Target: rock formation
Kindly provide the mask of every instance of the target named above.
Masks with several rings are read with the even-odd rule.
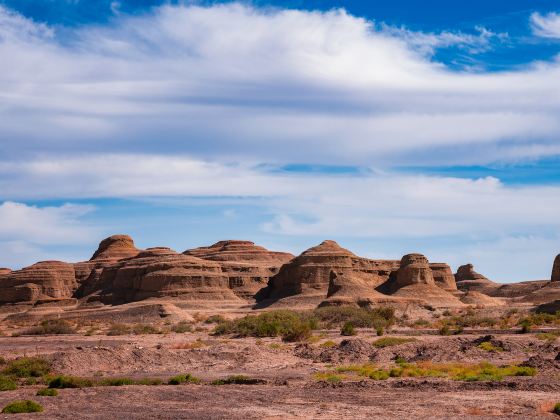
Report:
[[[398,271],[394,283],[394,288],[398,289],[392,295],[404,298],[415,299],[421,299],[433,307],[452,307],[463,306],[462,302],[450,293],[437,286],[435,281],[427,258],[420,254],[409,254],[402,257]]]
[[[506,304],[504,300],[496,297],[491,297],[482,293],[471,290],[465,293],[460,299],[463,303],[471,305],[475,305],[478,307],[492,307],[503,306]]]
[[[270,251],[249,241],[231,240],[217,242],[211,246],[192,249],[185,251],[184,254],[208,260],[219,262],[222,268],[222,272],[228,277],[229,287],[239,296],[248,300],[253,300],[257,292],[267,286],[270,277],[278,273],[281,266],[295,257],[290,253]]]
[[[277,275],[271,278],[267,290],[263,294],[265,298],[276,300],[293,296],[292,301],[304,302],[310,305],[316,305],[327,297],[331,276],[331,272],[335,272],[337,276],[351,278],[353,283],[367,284],[371,291],[387,280],[392,271],[398,269],[398,261],[379,261],[362,258],[343,248],[333,241],[327,240],[318,245],[307,250],[282,267]]]
[[[56,261],[43,261],[20,270],[10,272],[3,275],[0,284],[0,303],[26,303],[33,304],[40,300],[58,300],[70,298],[72,297],[77,287],[74,268],[72,264]]]
[[[8,268],[0,268],[0,276],[5,275],[11,273],[12,270]]]
[[[455,277],[449,265],[445,263],[430,263],[429,266],[432,271],[432,274],[436,285],[441,288],[448,291],[452,292],[457,291],[457,286],[455,281]]]
[[[560,254],[556,256],[553,266],[551,277],[551,281],[554,282],[560,282]]]
[[[101,241],[97,249],[89,261],[82,262],[74,264],[76,275],[76,279],[79,285],[79,288],[76,294],[79,298],[92,294],[102,289],[106,286],[100,283],[100,277],[104,268],[108,267],[122,259],[136,256],[141,251],[135,247],[133,239],[127,235],[113,235]]]
[[[491,296],[498,289],[500,285],[488,279],[475,271],[472,264],[467,264],[459,267],[455,276],[457,288],[462,291],[467,291],[471,290],[486,294]]]
[[[228,277],[223,274],[219,263],[201,259],[193,256],[180,254],[167,248],[154,248],[139,252],[137,256],[121,260],[117,263],[103,269],[100,278],[100,282],[105,287],[101,294],[100,300],[109,303],[124,303],[158,297],[179,297],[188,301],[210,302],[215,301],[242,301],[230,290]]]

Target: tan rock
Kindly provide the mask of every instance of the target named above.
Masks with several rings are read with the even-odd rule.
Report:
[[[219,263],[177,253],[167,248],[156,248],[140,252],[136,257],[124,259],[113,265],[103,269],[100,278],[100,282],[104,287],[102,300],[114,303],[120,303],[137,301],[149,298],[170,297],[179,297],[184,300],[195,301],[241,301],[229,288],[228,277],[223,274]]]
[[[0,283],[0,303],[36,303],[39,299],[46,300],[66,299],[72,296],[77,287],[74,268],[71,264],[58,261],[43,261],[20,270],[10,272],[2,276],[2,280]]]
[[[465,293],[460,299],[463,303],[471,305],[475,305],[479,307],[494,307],[507,305],[505,301],[499,298],[489,296],[482,293],[471,290]]]
[[[305,251],[300,255],[281,267],[279,273],[270,279],[269,285],[265,297],[276,300],[292,296],[297,296],[299,300],[303,300],[307,303],[315,302],[315,306],[327,297],[329,287],[331,272],[335,272],[339,276],[350,276],[354,280],[367,283],[373,292],[375,288],[386,281],[392,272],[398,268],[398,262],[394,261],[373,260],[362,258],[343,248],[333,241],[328,240]]]
[[[428,259],[424,256],[420,254],[409,254],[402,257],[396,277],[395,286],[398,289],[391,295],[409,299],[421,299],[429,305],[435,307],[459,307],[464,305],[457,297],[436,285]]]
[[[486,294],[486,295],[493,296],[496,292],[500,285],[488,279],[484,276],[476,272],[472,264],[467,264],[459,267],[455,276],[457,287],[460,290],[465,292],[471,290]]]
[[[432,271],[432,274],[436,285],[441,288],[445,290],[453,292],[457,290],[457,286],[455,281],[455,277],[449,265],[445,263],[430,263],[429,266]]]
[[[204,259],[219,262],[222,268],[222,272],[228,277],[230,287],[238,296],[253,302],[256,294],[263,288],[267,286],[270,277],[277,274],[282,265],[295,257],[291,254],[282,252],[270,251],[249,241],[231,240],[217,242],[211,246],[192,249],[185,251],[184,255],[190,255]]]

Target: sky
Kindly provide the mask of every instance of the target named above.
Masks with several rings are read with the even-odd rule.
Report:
[[[363,257],[398,259],[409,252],[421,252],[434,262],[448,262],[454,269],[467,262],[494,281],[509,282],[549,278],[554,257],[560,252],[560,9],[557,1],[459,2],[439,1],[256,1],[252,2],[63,0],[0,0],[0,265],[17,269],[44,259],[88,260],[101,239],[115,233],[131,234],[139,247],[168,246],[179,251],[225,239],[246,239],[275,250],[297,253],[330,238]]]

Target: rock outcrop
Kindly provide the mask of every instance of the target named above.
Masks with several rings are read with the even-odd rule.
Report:
[[[465,293],[460,299],[464,304],[474,305],[478,307],[496,307],[503,306],[507,303],[505,301],[499,298],[495,297],[491,297],[482,293],[471,290]]]
[[[436,286],[448,291],[452,292],[457,291],[457,287],[454,275],[449,265],[445,263],[430,263],[429,266],[432,271],[432,273]]]
[[[122,259],[136,256],[141,251],[135,247],[133,239],[127,235],[113,235],[101,241],[97,249],[89,261],[80,262],[74,264],[76,275],[76,279],[79,285],[79,287],[76,293],[76,297],[81,298],[100,291],[107,286],[100,283],[100,279],[103,269],[112,265]]]
[[[282,252],[270,251],[249,241],[231,240],[217,242],[211,246],[192,249],[185,251],[184,254],[208,260],[219,262],[223,272],[228,278],[229,286],[238,296],[253,302],[256,294],[263,288],[267,286],[270,277],[278,273],[281,266],[295,257],[291,254]]]
[[[489,295],[493,295],[499,287],[500,285],[488,279],[484,276],[476,272],[472,264],[467,264],[459,267],[455,276],[457,288],[462,291],[468,291],[472,290]]]
[[[10,273],[11,273],[12,270],[8,268],[0,268],[0,276],[6,275]]]
[[[72,264],[56,261],[43,261],[17,271],[12,271],[3,275],[0,284],[0,303],[21,303],[34,304],[40,301],[49,301],[67,299],[72,297],[77,287],[74,268]]]
[[[392,272],[398,268],[398,261],[371,260],[359,257],[332,241],[328,240],[305,251],[300,255],[281,267],[279,273],[271,278],[267,290],[263,294],[263,298],[275,300],[291,297],[290,301],[297,305],[299,301],[311,305],[316,305],[327,298],[332,271],[339,278],[348,278],[352,284],[359,284],[369,289],[373,293],[375,288],[386,281]]]
[[[551,277],[551,281],[554,282],[560,282],[560,253],[555,259],[553,266]]]
[[[179,297],[189,302],[242,301],[230,290],[228,277],[223,273],[219,263],[201,259],[194,256],[179,254],[168,248],[152,248],[141,252],[135,257],[124,259],[115,264],[103,269],[99,282],[105,286],[100,296],[101,301],[116,304],[142,300],[150,298],[171,297]]]
[[[409,254],[402,257],[396,276],[394,283],[394,288],[398,289],[391,295],[403,298],[414,299],[421,299],[429,305],[435,307],[460,307],[464,304],[452,294],[437,286],[432,273],[428,259],[424,256],[420,254]]]

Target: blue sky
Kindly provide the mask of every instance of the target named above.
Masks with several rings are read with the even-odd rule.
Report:
[[[468,2],[430,1],[346,1],[164,2],[158,1],[0,0],[0,237],[0,265],[18,268],[42,259],[82,260],[88,258],[101,238],[114,233],[130,233],[141,247],[170,246],[179,251],[229,238],[250,239],[269,248],[298,253],[324,239],[334,239],[361,256],[396,259],[409,252],[423,252],[432,261],[448,261],[454,268],[469,261],[490,278],[506,282],[549,277],[554,256],[560,252],[560,119],[560,7],[553,1]]]

